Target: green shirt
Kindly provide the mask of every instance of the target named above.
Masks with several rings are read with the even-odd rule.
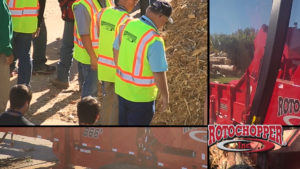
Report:
[[[6,1],[7,0],[0,0],[3,2],[0,2],[0,16],[1,20],[0,29],[0,54],[5,54],[6,56],[10,56],[12,53],[12,39],[13,35],[12,26],[11,15],[7,6]]]

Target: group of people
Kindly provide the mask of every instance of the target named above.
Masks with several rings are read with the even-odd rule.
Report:
[[[159,90],[161,94],[164,109],[168,109],[169,97],[166,73],[168,68],[165,51],[164,41],[159,31],[168,21],[172,22],[171,15],[172,9],[169,3],[163,0],[151,0],[145,14],[137,19],[131,18],[129,14],[137,6],[138,0],[85,0],[59,0],[62,11],[62,17],[65,21],[60,60],[57,66],[57,77],[51,80],[52,85],[66,89],[69,85],[69,76],[70,68],[73,58],[78,62],[78,77],[82,100],[78,104],[78,115],[80,124],[119,125],[149,125],[155,112],[155,101]],[[5,19],[7,28],[5,38],[9,40],[0,46],[1,61],[0,70],[1,74],[4,74],[8,82],[8,65],[14,62],[13,56],[19,60],[18,71],[18,83],[30,87],[31,67],[29,52],[32,38],[37,37],[40,31],[40,17],[41,12],[39,2],[44,0],[33,0],[29,2],[25,0],[3,0],[0,17]],[[101,110],[97,101],[98,85],[99,80],[102,84],[103,100]],[[7,100],[1,90],[1,101],[5,108]],[[11,106],[4,114],[15,113],[15,108]],[[16,99],[13,95],[14,86],[9,97],[11,103]],[[18,85],[14,88],[27,88],[22,85]],[[17,43],[21,47],[15,48]],[[31,93],[29,99],[28,108],[31,98]],[[50,66],[46,69],[53,70]],[[93,116],[90,112],[96,112]],[[14,38],[12,42],[12,33]],[[0,110],[3,111],[3,105]]]

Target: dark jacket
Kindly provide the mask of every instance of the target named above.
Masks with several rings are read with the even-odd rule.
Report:
[[[10,56],[12,53],[12,41],[13,33],[12,26],[11,15],[7,6],[6,1],[2,1],[1,3],[0,1],[0,16],[1,20],[0,29],[0,54],[5,54],[6,56]]]
[[[23,116],[21,115],[15,115],[9,114],[8,110],[7,112],[2,113],[0,116],[0,125],[7,126],[15,125],[22,126],[33,126],[34,124],[32,123]]]

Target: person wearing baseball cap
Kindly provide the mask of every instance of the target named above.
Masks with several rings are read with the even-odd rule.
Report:
[[[157,0],[148,7],[145,14],[139,19],[130,20],[120,26],[119,33],[114,43],[114,58],[117,68],[115,82],[115,91],[118,96],[119,102],[119,125],[149,125],[152,120],[155,110],[155,101],[157,96],[158,90],[160,91],[164,110],[168,109],[169,100],[169,96],[166,73],[168,67],[165,50],[164,41],[159,32],[159,31],[168,21],[172,22],[171,16],[172,12],[172,7],[168,2],[161,0]]]
[[[172,8],[169,3],[163,0],[156,0],[152,2],[148,8],[149,8],[152,13],[160,14],[163,15],[168,18],[168,20],[171,24],[173,23],[173,19],[171,17],[172,12]],[[146,10],[146,14],[147,16],[147,12]]]

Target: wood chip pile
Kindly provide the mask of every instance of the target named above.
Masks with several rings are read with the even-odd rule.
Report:
[[[253,162],[250,157],[250,154],[244,153],[246,154],[244,154],[240,152],[228,152],[218,149],[216,145],[213,146],[209,148],[210,160],[210,167],[213,169],[229,169],[234,166],[235,166],[235,169],[239,168],[242,169],[253,169]]]
[[[167,73],[168,79],[170,98],[170,110],[166,112],[162,112],[161,106],[162,107],[160,98],[158,99],[156,115],[154,117],[152,124],[172,124],[183,125],[187,124],[192,125],[196,125],[203,124],[203,122],[207,89],[207,27],[208,29],[207,20],[207,1],[199,0],[172,0],[171,3],[173,10],[172,17],[175,23],[166,25],[163,34],[162,32],[166,45],[166,50],[169,69]]]

